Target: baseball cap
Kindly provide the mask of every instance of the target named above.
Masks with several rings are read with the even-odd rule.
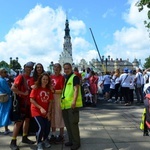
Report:
[[[124,73],[128,73],[128,68],[124,68]]]
[[[26,67],[32,67],[32,69],[35,63],[31,61],[29,62],[28,62],[23,66]]]

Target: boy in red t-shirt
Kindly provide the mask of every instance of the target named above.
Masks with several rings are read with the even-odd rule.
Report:
[[[20,129],[23,123],[23,133],[22,142],[25,143],[30,144],[34,144],[35,142],[28,139],[27,136],[28,131],[29,127],[30,117],[31,117],[30,112],[30,103],[29,96],[30,92],[29,83],[28,85],[30,78],[30,74],[33,68],[34,64],[33,62],[29,62],[24,65],[24,73],[20,75],[17,76],[15,80],[13,86],[12,84],[11,90],[19,96],[19,100],[20,114],[16,121],[15,122],[13,130],[12,139],[10,144],[10,148],[13,150],[17,150],[20,148],[17,145],[17,137]]]

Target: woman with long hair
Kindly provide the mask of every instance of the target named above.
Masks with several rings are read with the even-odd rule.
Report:
[[[64,86],[65,79],[63,75],[61,73],[62,68],[60,64],[59,63],[55,63],[57,64],[54,64],[54,74],[50,76],[50,77],[52,81],[52,86],[54,90],[55,91],[53,95],[54,97],[54,101],[52,107],[52,118],[51,122],[52,134],[50,140],[50,142],[54,143],[58,143],[63,141],[64,137],[63,138],[64,134],[64,125],[65,127],[63,119],[62,112],[60,104],[61,100],[62,90]],[[56,135],[55,136],[56,132],[57,127],[59,130],[59,135],[57,138]]]
[[[39,76],[44,72],[45,72],[44,69],[43,65],[41,63],[37,63],[35,66],[35,68],[33,72],[33,75],[30,80],[30,85],[32,89],[34,87],[34,83],[37,81]]]
[[[120,68],[116,69],[114,74],[115,88],[115,103],[119,102],[118,101],[119,94],[120,92],[120,97],[122,97],[120,89],[121,88],[120,85],[120,69],[118,69]]]
[[[91,70],[91,75],[89,79],[90,89],[91,93],[93,96],[93,106],[96,106],[97,104],[97,98],[98,88],[98,84],[97,86],[98,82],[98,77],[93,70],[92,72]]]
[[[52,106],[51,104],[53,99],[53,95],[50,89],[51,87],[51,82],[49,76],[49,74],[45,73],[44,73],[40,75],[37,81],[36,83],[35,81],[35,86],[32,90],[30,94],[31,110],[31,114],[34,118],[38,126],[38,130],[36,134],[37,146],[37,150],[43,150],[43,145],[45,148],[49,148],[51,146],[49,143],[48,137],[50,130],[50,124],[52,108],[50,107]]]

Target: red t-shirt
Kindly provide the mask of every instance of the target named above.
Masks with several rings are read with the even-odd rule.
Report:
[[[32,90],[30,94],[30,98],[32,98],[42,107],[48,112],[49,103],[52,99],[53,101],[53,95],[51,91],[51,90],[45,88],[39,87],[41,88],[33,89]],[[40,109],[35,106],[35,105],[31,103],[31,113],[32,117],[39,116],[45,117],[45,115],[43,115],[40,111]]]
[[[81,81],[82,78],[81,73],[80,73],[76,71],[74,71],[74,74],[80,78]]]
[[[62,90],[64,86],[65,79],[64,76],[62,76],[61,74],[57,76],[55,75],[51,75],[50,79],[51,77],[52,86],[53,86],[55,90]]]
[[[30,88],[33,84],[34,85],[35,82],[33,77],[31,77],[29,82]]]
[[[14,83],[17,87],[19,90],[19,91],[26,92],[28,89],[30,95],[30,86],[29,85],[31,77],[26,75],[18,75],[15,79]],[[23,95],[19,95],[22,99],[23,101],[24,99],[24,103],[26,100],[27,104],[30,104],[29,95],[25,96]]]

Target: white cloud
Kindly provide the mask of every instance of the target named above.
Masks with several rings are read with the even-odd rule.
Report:
[[[86,27],[83,21],[81,20],[70,20],[69,25],[70,23],[71,34],[75,36],[77,36],[85,34],[86,30]]]
[[[41,5],[37,5],[32,9],[29,12],[23,19],[17,21],[12,29],[8,33],[5,37],[5,41],[0,42],[0,60],[4,60],[9,63],[9,58],[11,57],[14,59],[19,56],[19,61],[22,66],[28,61],[41,62],[44,66],[46,70],[51,61],[58,62],[59,56],[63,50],[64,30],[65,26],[66,14],[64,10],[60,7],[56,9],[53,9],[49,7],[42,7]],[[144,11],[139,13],[138,8],[135,6],[136,0],[129,1],[130,6],[129,10],[125,13],[123,15],[124,20],[129,24],[129,27],[124,27],[120,30],[117,30],[114,34],[114,43],[105,47],[106,52],[105,56],[109,55],[113,58],[121,58],[125,59],[130,58],[130,62],[135,58],[143,60],[149,56],[149,46],[150,48],[148,33],[143,23],[146,17],[147,13]],[[81,20],[73,18],[74,19],[68,18],[69,20],[71,40],[72,40],[73,54],[73,59],[75,63],[79,63],[80,60],[84,58],[88,61],[94,58],[98,57],[97,51],[93,49],[93,44],[89,43],[84,37],[86,33],[86,27],[85,23]],[[108,12],[112,12],[112,10]]]
[[[41,5],[37,5],[36,7],[29,11],[29,12],[22,20],[18,20],[15,24],[14,26],[8,33],[5,37],[5,42],[0,42],[0,53],[1,51],[0,59],[4,60],[9,63],[9,59],[11,56],[14,60],[17,57],[19,57],[19,62],[20,62],[22,66],[28,61],[41,62],[44,66],[46,70],[51,61],[56,62],[58,62],[59,56],[63,49],[64,32],[66,16],[64,10],[60,7],[55,10],[47,6],[48,7],[42,7]],[[86,29],[84,22],[80,20],[69,20],[71,30],[72,42],[73,43],[75,43],[73,51],[76,53],[76,51],[78,52],[82,49],[86,49],[86,51],[89,44],[89,43],[81,37],[79,37],[79,35],[83,35],[85,33]],[[7,53],[2,53],[4,51]],[[74,59],[76,62],[76,57]]]
[[[73,51],[77,51],[81,49],[82,49],[82,51],[88,50],[87,49],[87,47],[91,47],[92,45],[85,40],[84,38],[80,37],[75,37],[72,42],[73,47]],[[80,44],[79,45],[79,43],[80,43]]]
[[[82,38],[78,38],[78,37],[74,39],[73,42],[73,50],[74,62],[77,63],[78,63],[82,60],[80,59],[85,59],[87,62],[88,64],[93,58],[97,58],[98,56],[98,54],[96,50],[92,49],[92,45],[84,39]]]
[[[139,13],[138,10],[139,9],[135,6],[136,0],[129,1],[130,5],[129,11],[128,11],[124,14],[123,15],[124,20],[131,26],[129,27],[123,27],[120,31],[116,31],[114,34],[114,43],[111,45],[107,45],[106,50],[106,56],[110,55],[113,58],[121,58],[125,59],[129,58],[130,61],[133,61],[134,58],[141,59],[143,64],[146,57],[147,58],[149,55],[150,45],[149,40],[149,35],[144,25],[144,21],[147,17],[147,12],[146,14],[145,10]]]
[[[98,56],[98,55],[97,51],[93,49],[92,51],[92,49],[87,51],[85,50],[81,51],[77,53],[75,53],[73,54],[75,59],[74,61],[75,63],[79,63],[81,59],[85,59],[89,64],[89,60],[90,62],[93,58],[97,58]]]

